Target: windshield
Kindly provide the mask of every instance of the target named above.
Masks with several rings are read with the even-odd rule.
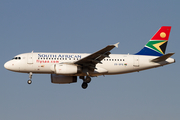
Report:
[[[20,60],[22,58],[20,57],[14,57],[13,60]]]

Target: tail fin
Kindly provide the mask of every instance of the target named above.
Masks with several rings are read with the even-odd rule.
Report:
[[[142,49],[137,53],[134,55],[142,55],[157,56],[161,56],[165,54],[165,52],[166,48],[170,33],[171,27],[172,26],[162,26],[157,32],[149,41],[145,46],[143,49]]]

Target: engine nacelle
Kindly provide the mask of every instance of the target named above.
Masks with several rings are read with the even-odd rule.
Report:
[[[57,84],[68,84],[77,82],[77,76],[67,76],[61,75],[51,74],[51,82]]]
[[[67,64],[56,64],[52,66],[51,65],[51,70],[56,74],[60,74],[64,75],[69,74],[67,75],[72,74],[80,73],[81,72],[81,68],[79,66]]]

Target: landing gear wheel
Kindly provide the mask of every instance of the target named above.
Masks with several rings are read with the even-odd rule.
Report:
[[[82,84],[82,88],[85,89],[88,87],[88,83],[84,82]]]
[[[30,84],[33,82],[30,80],[28,80],[27,83]]]
[[[88,75],[85,80],[86,83],[90,83],[91,81],[91,79]]]

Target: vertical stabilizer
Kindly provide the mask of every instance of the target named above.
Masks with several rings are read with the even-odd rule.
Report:
[[[170,33],[171,27],[172,26],[162,26],[156,33],[149,41],[145,46],[143,49],[142,49],[137,53],[135,54],[138,55],[144,55],[157,56],[161,56],[165,54],[165,52],[166,48]]]

